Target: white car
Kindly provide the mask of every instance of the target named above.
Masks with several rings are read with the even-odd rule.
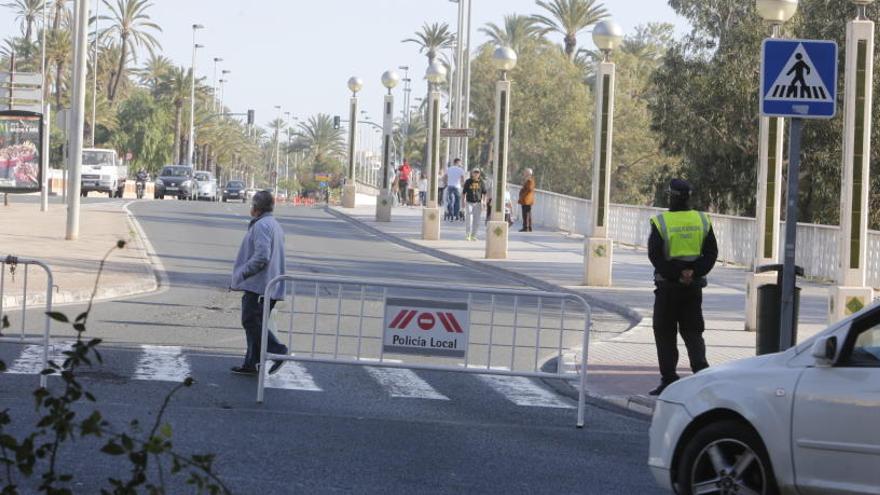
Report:
[[[777,493],[804,495],[880,494],[880,304],[875,304],[786,351],[737,361],[711,368],[670,385],[658,398],[650,431],[649,466],[657,482],[681,495],[711,494],[726,495],[768,495]]]
[[[217,182],[212,173],[205,171],[196,171],[194,177],[197,185],[196,192],[196,199],[200,200],[205,199],[214,202],[219,199]]]

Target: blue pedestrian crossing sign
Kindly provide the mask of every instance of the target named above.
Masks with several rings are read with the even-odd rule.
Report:
[[[765,39],[762,49],[761,90],[760,101],[762,115],[772,117],[827,119],[834,117],[837,105],[838,48],[836,42],[817,40],[795,40]]]

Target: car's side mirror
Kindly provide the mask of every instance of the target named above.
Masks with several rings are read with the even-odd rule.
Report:
[[[812,355],[816,360],[817,366],[828,367],[833,365],[838,352],[838,342],[836,336],[826,336],[828,337],[819,338],[814,344],[812,350]]]

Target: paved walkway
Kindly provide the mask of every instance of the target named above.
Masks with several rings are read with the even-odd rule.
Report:
[[[103,299],[148,292],[157,289],[157,280],[147,259],[142,242],[123,207],[122,200],[102,203],[84,203],[81,210],[80,237],[77,241],[64,241],[66,225],[66,207],[52,203],[48,212],[39,212],[39,203],[22,203],[0,206],[0,257],[15,256],[43,261],[51,268],[57,288],[53,296],[55,304],[80,302],[88,299],[93,289],[100,260],[120,239],[128,242],[125,249],[114,252],[110,257],[103,273],[97,297]],[[24,281],[23,267],[18,268],[12,277],[7,266],[4,282],[3,307],[8,310],[21,307]],[[40,304],[44,302],[47,280],[42,270],[31,268],[28,274],[27,304]]]
[[[540,230],[529,233],[517,232],[519,225],[512,227],[509,239],[509,258],[505,260],[484,260],[484,235],[476,242],[464,240],[464,222],[443,222],[440,241],[421,241],[421,208],[395,207],[392,223],[375,222],[375,207],[360,207],[352,209],[333,208],[339,213],[390,236],[472,262],[479,262],[539,281],[579,292],[592,298],[606,310],[597,310],[589,355],[591,393],[625,405],[636,403],[651,406],[645,394],[659,382],[651,322],[653,299],[652,269],[645,250],[615,245],[613,256],[613,288],[593,288],[583,286],[583,236]],[[709,286],[704,292],[704,310],[707,326],[705,335],[709,362],[713,364],[753,356],[755,352],[755,334],[744,330],[745,280],[746,270],[740,267],[718,265],[709,276]],[[828,286],[806,282],[803,286],[799,333],[802,340],[825,327]],[[688,362],[684,348],[681,344],[681,373],[688,374]],[[575,361],[581,350],[573,349],[567,360]]]

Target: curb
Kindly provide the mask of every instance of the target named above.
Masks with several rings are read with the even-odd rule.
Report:
[[[146,257],[145,261],[150,277],[133,282],[106,287],[99,287],[95,293],[94,301],[102,301],[150,293],[158,290],[167,286],[167,280],[161,260],[155,255],[155,251],[140,225],[128,208],[130,202],[123,204],[122,209],[125,213],[130,227],[134,231]],[[92,289],[86,289],[71,291],[59,289],[56,284],[52,300],[53,307],[60,306],[78,304],[86,302],[92,297]],[[6,310],[19,310],[22,306],[33,307],[45,306],[46,302],[45,292],[40,292],[23,296],[3,296],[2,307]]]
[[[386,233],[381,230],[331,207],[324,207],[325,211],[336,217],[349,222],[368,232],[388,241],[439,259],[478,270],[491,275],[502,276],[540,290],[572,294],[582,297],[591,305],[617,314],[627,320],[631,328],[636,326],[642,320],[642,316],[630,308],[581,292],[549,283],[539,279],[504,268],[450,254],[440,250],[432,248]]]
[[[325,206],[324,210],[335,217],[348,222],[361,229],[380,238],[418,252],[452,263],[471,268],[492,275],[501,276],[540,290],[575,294],[585,299],[590,305],[618,314],[629,322],[631,330],[643,320],[641,315],[629,308],[570,289],[564,288],[511,270],[456,256],[434,248],[427,247],[405,239],[384,232],[377,228],[333,208]],[[653,414],[653,401],[641,396],[605,396],[588,392],[587,397],[602,404],[609,404],[616,408],[628,412],[636,413],[640,418],[649,417]],[[541,379],[545,384],[565,396],[577,400],[579,391],[566,380]],[[544,365],[548,366],[552,365],[552,360]]]

